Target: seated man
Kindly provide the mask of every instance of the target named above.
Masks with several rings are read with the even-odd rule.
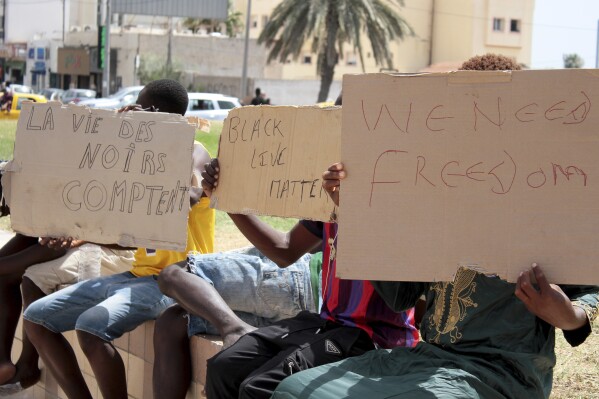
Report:
[[[209,208],[208,198],[201,198],[201,190],[191,190],[192,207],[189,214],[186,252],[180,252],[139,248],[135,254],[135,259],[131,272],[88,280],[71,286],[32,303],[23,314],[26,332],[48,368],[69,398],[92,398],[71,347],[61,333],[75,329],[80,344],[91,366],[103,397],[108,398],[127,398],[125,367],[112,341],[146,321],[154,319],[174,302],[159,291],[156,276],[163,268],[185,259],[189,251],[207,253],[212,251],[214,236],[214,211]],[[164,79],[152,82],[141,91],[137,101],[142,109],[156,108],[163,112],[184,114],[187,108],[188,98],[186,90],[176,81]],[[193,154],[193,172],[196,178],[200,176],[203,166],[209,157],[205,149],[198,145]],[[34,288],[34,283],[25,277],[23,284],[23,292]]]
[[[206,394],[209,399],[222,398],[269,398],[279,382],[288,376],[299,371],[345,358],[359,355],[376,347],[414,346],[419,338],[414,323],[414,309],[398,313],[388,307],[369,282],[337,279],[335,275],[335,258],[336,224],[301,221],[303,228],[322,242],[323,252],[322,277],[322,306],[320,314],[302,312],[292,318],[282,320],[243,335],[238,341],[209,360],[206,381]],[[205,176],[204,181],[211,184],[210,176]]]
[[[531,271],[523,272],[516,285],[464,268],[459,270],[453,282],[423,283],[401,282],[374,282],[375,287],[388,304],[398,311],[412,306],[421,295],[426,295],[427,309],[422,321],[421,331],[424,341],[413,348],[396,348],[390,351],[373,351],[358,357],[304,371],[287,378],[276,389],[273,398],[278,399],[306,398],[321,399],[345,397],[360,398],[423,398],[427,397],[458,398],[476,397],[487,398],[548,398],[551,390],[554,361],[555,327],[563,329],[566,340],[573,346],[581,344],[591,332],[591,322],[599,312],[599,286],[556,286],[548,283],[539,266],[535,264]],[[329,188],[337,187],[345,172],[341,164],[336,164],[325,176]],[[533,274],[537,282],[536,288],[530,281]]]
[[[39,239],[16,233],[0,250],[0,395],[11,394],[34,385],[41,378],[38,363],[39,356],[25,333],[23,333],[21,354],[16,364],[12,363],[11,355],[15,333],[21,311],[34,301],[54,291],[57,286],[76,283],[78,279],[78,264],[86,261],[86,255],[77,247],[84,242],[78,242],[76,246],[69,250],[54,250],[39,244]],[[130,269],[133,258],[133,252],[128,250],[113,250],[105,248],[101,253],[101,273],[104,275],[123,272]],[[40,288],[22,298],[20,286],[24,274]],[[10,211],[2,196],[0,203],[0,216],[10,215]],[[0,195],[2,189],[0,183]]]
[[[506,282],[495,276],[488,276],[466,268],[459,269],[453,282],[422,283],[404,282],[374,282],[376,289],[389,305],[398,311],[414,304],[421,295],[426,295],[426,311],[422,320],[421,330],[424,341],[413,348],[396,348],[390,351],[373,351],[362,356],[323,366],[299,373],[284,380],[277,388],[272,398],[278,399],[307,398],[322,399],[343,397],[394,398],[424,398],[431,397],[454,398],[547,398],[551,394],[552,372],[555,362],[555,328],[563,329],[566,340],[573,346],[581,344],[591,332],[591,322],[599,312],[599,286],[559,286],[548,283],[539,266],[533,263],[532,270],[522,273],[516,284]],[[475,57],[463,64],[462,69],[489,70],[521,69],[513,60],[506,57],[490,54],[480,57]],[[338,205],[340,181],[348,175],[341,164],[335,164],[323,175],[323,185]],[[533,275],[537,282],[536,286],[531,283]]]
[[[153,382],[155,399],[185,398],[191,379],[191,360],[189,344],[189,337],[198,334],[217,334],[222,335],[225,349],[237,341],[239,337],[259,327],[269,325],[276,321],[294,316],[301,311],[316,312],[318,303],[318,285],[322,256],[320,252],[313,255],[309,252],[321,246],[321,239],[310,232],[304,225],[305,221],[298,222],[287,234],[275,230],[255,216],[229,214],[232,220],[255,247],[223,253],[190,255],[187,262],[187,268],[173,267],[163,270],[159,276],[159,284],[162,292],[176,300],[180,306],[171,307],[158,320],[155,327],[154,342],[155,357]],[[206,165],[202,183],[208,196],[218,183],[218,159],[213,159],[210,165]],[[189,326],[185,317],[189,312]]]

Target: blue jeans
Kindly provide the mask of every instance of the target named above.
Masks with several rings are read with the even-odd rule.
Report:
[[[294,316],[304,310],[317,311],[318,298],[313,298],[310,279],[310,254],[306,254],[293,264],[285,268],[281,268],[262,254],[255,248],[251,247],[223,253],[190,255],[188,259],[188,271],[200,277],[213,285],[230,308],[246,323],[258,327],[269,325],[276,321]],[[218,335],[218,332],[212,325],[202,318],[190,315],[188,332],[190,336],[197,334],[209,334]]]
[[[134,329],[146,321],[157,318],[164,310],[174,303],[174,300],[161,293],[156,280],[154,276],[137,277],[129,272],[88,280],[70,286],[38,300],[31,304],[24,313],[24,318],[29,321],[41,325],[54,332],[59,333],[75,329],[90,333],[106,341],[111,341]]]

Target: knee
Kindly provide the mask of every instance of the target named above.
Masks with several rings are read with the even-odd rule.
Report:
[[[88,358],[99,350],[107,344],[107,342],[93,334],[81,330],[77,330],[77,336],[80,346],[84,353]]]
[[[26,334],[30,341],[36,346],[38,342],[43,342],[45,334],[49,331],[43,325],[27,320],[23,320],[23,326]]]
[[[24,307],[26,308],[35,301],[45,296],[44,292],[31,280],[27,277],[23,277],[21,285],[23,299],[24,303]]]
[[[172,296],[172,291],[174,291],[179,281],[186,272],[180,267],[176,265],[171,266],[166,268],[161,271],[158,277],[158,284],[160,289],[165,295]]]
[[[207,360],[206,382],[206,386],[217,387],[221,388],[227,384],[226,382],[230,380],[231,373],[235,368],[230,361],[229,356],[227,356],[227,350],[219,353]]]
[[[165,342],[168,342],[174,339],[187,338],[187,322],[185,318],[187,313],[184,309],[177,305],[169,307],[155,322],[154,333],[154,342],[159,346]]]

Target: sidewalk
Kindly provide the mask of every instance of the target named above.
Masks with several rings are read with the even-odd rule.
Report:
[[[0,230],[0,246],[3,246],[14,234],[15,233],[3,230]]]

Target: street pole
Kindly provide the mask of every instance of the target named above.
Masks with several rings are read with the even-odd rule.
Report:
[[[65,42],[65,25],[66,7],[66,0],[63,0],[62,5],[62,44],[64,48]]]
[[[107,97],[110,93],[110,67],[111,63],[110,54],[110,36],[111,14],[111,0],[106,0],[105,29],[105,45],[104,66],[102,80],[102,96]]]
[[[173,35],[172,28],[172,17],[168,17],[168,35],[167,50],[166,69],[167,73],[170,73],[172,69],[172,33]]]
[[[246,24],[244,44],[244,51],[242,68],[241,87],[240,99],[244,100],[243,99],[247,94],[247,72],[249,41],[250,24],[251,16],[251,0],[248,0],[247,7]]]

